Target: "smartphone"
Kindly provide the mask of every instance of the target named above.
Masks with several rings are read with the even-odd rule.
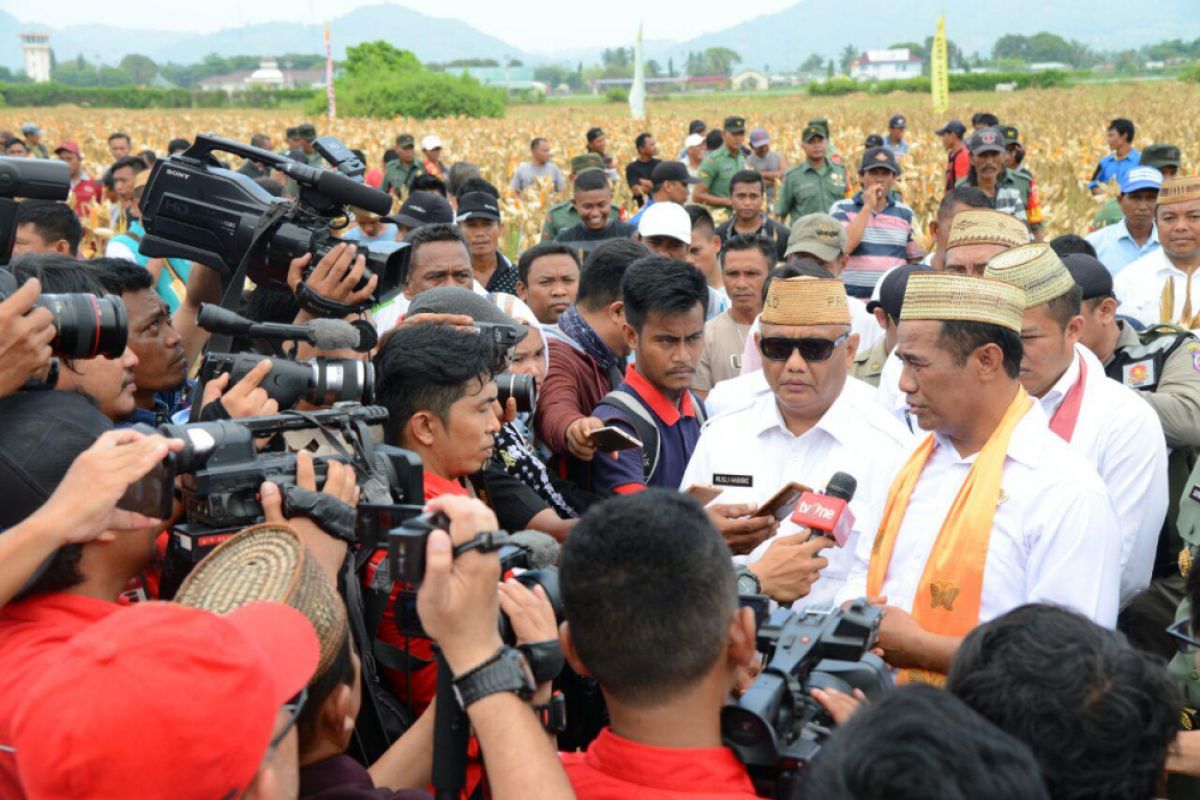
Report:
[[[804,492],[811,491],[807,486],[794,482],[785,485],[760,506],[754,516],[772,516],[777,520],[781,522],[791,515]]]
[[[643,447],[643,442],[619,428],[610,426],[591,431],[588,437],[600,452],[606,453],[630,449],[639,449]]]
[[[172,517],[174,500],[175,464],[174,454],[168,452],[167,456],[138,481],[128,486],[125,492],[117,504],[116,508],[161,520],[168,520]]]
[[[712,502],[723,493],[723,489],[718,488],[713,486],[692,484],[684,492],[696,499],[702,506],[706,506]]]

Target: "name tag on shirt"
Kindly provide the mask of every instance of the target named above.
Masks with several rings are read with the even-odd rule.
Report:
[[[753,487],[753,476],[747,475],[719,474],[713,474],[711,483],[715,486],[738,487],[743,487],[748,488]]]
[[[1134,388],[1154,385],[1156,377],[1153,358],[1128,364],[1122,367],[1122,380],[1125,385]]]

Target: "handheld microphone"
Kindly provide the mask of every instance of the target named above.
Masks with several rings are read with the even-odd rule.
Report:
[[[355,320],[354,324],[343,320],[319,318],[306,325],[256,322],[218,305],[202,303],[196,320],[199,325],[212,333],[234,336],[256,337],[280,340],[296,340],[308,342],[321,350],[353,349],[358,352],[367,352],[377,343],[378,335],[373,326],[365,320]]]
[[[847,506],[856,492],[857,480],[846,472],[837,472],[830,479],[824,492],[804,492],[801,497],[791,517],[791,521],[810,530],[814,534],[823,535],[833,540],[838,547],[844,547],[853,529],[854,516]]]

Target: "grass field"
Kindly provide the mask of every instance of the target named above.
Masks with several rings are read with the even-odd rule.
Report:
[[[1200,103],[1200,86],[1172,81],[998,93],[955,93],[946,117],[932,115],[928,96],[908,94],[811,98],[802,94],[695,96],[649,100],[646,121],[633,121],[625,105],[601,102],[551,102],[511,107],[505,120],[448,119],[427,121],[342,119],[313,121],[320,133],[338,135],[348,146],[365,150],[374,165],[399,132],[436,133],[446,145],[446,163],[464,159],[478,165],[486,179],[505,187],[514,168],[528,156],[528,141],[535,136],[549,137],[560,167],[583,149],[585,129],[598,124],[608,132],[609,150],[621,165],[634,158],[633,138],[644,129],[653,132],[660,142],[660,156],[673,157],[679,150],[690,119],[703,118],[713,127],[729,114],[744,115],[749,126],[763,126],[770,132],[775,146],[795,165],[803,158],[798,135],[809,118],[823,116],[831,121],[833,143],[847,165],[856,165],[866,134],[882,132],[891,113],[907,115],[912,152],[903,165],[902,185],[905,198],[915,210],[922,232],[941,195],[946,154],[933,130],[951,116],[968,122],[972,113],[987,110],[1019,128],[1042,197],[1049,235],[1086,231],[1097,204],[1085,187],[1097,160],[1105,154],[1105,126],[1113,116],[1131,117],[1139,128],[1134,146],[1166,141],[1182,147],[1185,173],[1195,170],[1200,153],[1200,133],[1189,110]],[[0,109],[0,129],[12,129],[30,119],[45,128],[47,142],[76,139],[93,175],[108,165],[107,133],[123,129],[133,137],[135,150],[150,148],[163,152],[168,139],[206,130],[246,142],[254,131],[268,132],[279,147],[286,127],[306,120],[289,111],[151,111],[60,107],[49,109]],[[507,242],[524,247],[534,242],[546,207],[557,199],[544,190],[529,189],[523,196],[505,195]],[[618,202],[629,202],[627,188],[618,188]]]

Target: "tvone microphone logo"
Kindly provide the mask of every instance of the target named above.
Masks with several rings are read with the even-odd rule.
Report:
[[[827,507],[818,502],[812,502],[802,501],[798,509],[800,514],[817,518],[826,521],[833,521],[835,514],[835,510]]]

